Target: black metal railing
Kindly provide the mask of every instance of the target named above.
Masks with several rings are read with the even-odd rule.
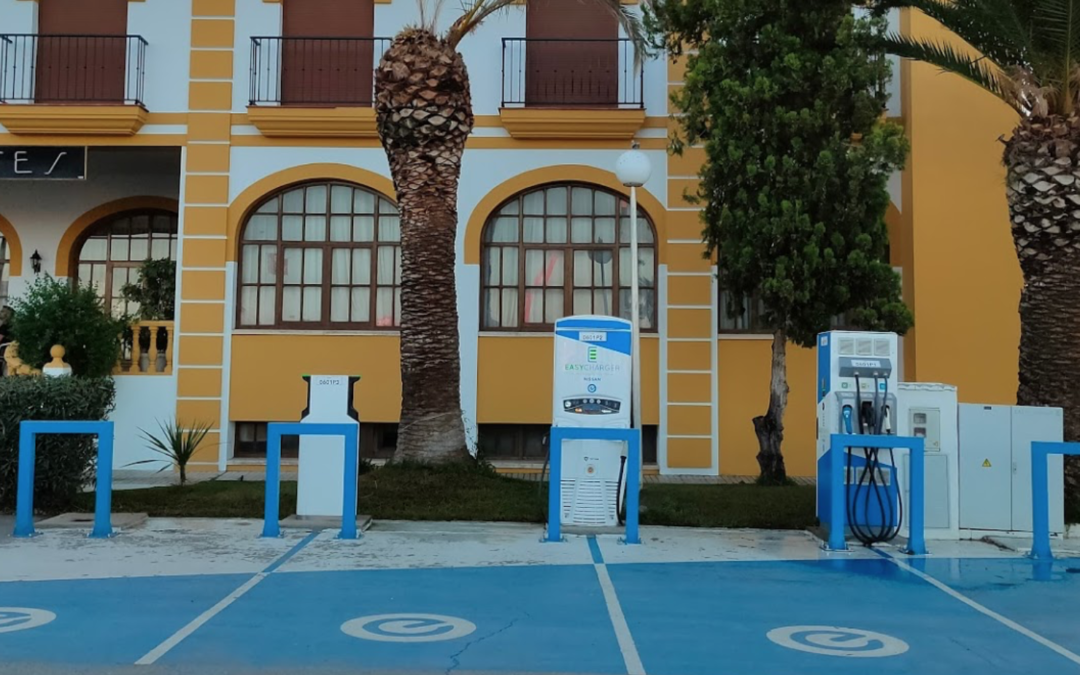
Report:
[[[382,56],[391,43],[391,38],[253,37],[251,51],[250,86],[250,104],[337,106],[371,106],[374,98],[374,71]]]
[[[78,103],[143,105],[147,40],[139,36],[1,34],[0,39],[0,103]]]
[[[586,107],[643,108],[644,72],[636,63],[635,47],[629,39],[555,39],[503,38],[502,93],[502,107]]]

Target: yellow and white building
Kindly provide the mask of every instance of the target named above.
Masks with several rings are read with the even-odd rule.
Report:
[[[305,373],[360,374],[354,397],[362,424],[362,454],[379,457],[392,447],[400,400],[397,331],[397,218],[387,164],[374,129],[370,71],[393,34],[420,16],[413,0],[0,0],[0,296],[15,297],[33,277],[35,252],[41,272],[93,283],[120,312],[119,288],[148,255],[178,261],[176,321],[150,323],[139,348],[117,368],[117,467],[147,455],[137,431],[165,418],[212,423],[215,430],[193,469],[220,470],[259,464],[267,421],[296,420],[305,403]],[[542,0],[494,17],[461,44],[471,80],[477,128],[467,144],[460,193],[457,274],[463,405],[473,439],[504,466],[539,465],[551,412],[552,321],[564,313],[627,311],[626,192],[612,173],[616,159],[635,139],[653,162],[653,177],[638,195],[643,216],[643,407],[647,461],[664,474],[754,475],[757,446],[750,419],[767,407],[769,341],[750,315],[733,322],[722,313],[712,262],[703,258],[698,210],[682,196],[694,186],[702,151],[668,157],[669,91],[681,83],[681,64],[654,60],[635,73],[632,49],[609,18],[577,0]],[[1013,123],[1007,108],[961,81],[921,65],[897,64],[890,115],[904,123],[914,147],[908,168],[891,180],[891,253],[917,324],[903,342],[905,380],[955,383],[964,402],[1012,403],[1015,395],[1020,277],[1009,238],[997,139]],[[789,350],[791,392],[785,446],[789,473],[812,476],[814,464],[814,359],[808,350]],[[893,20],[904,31],[935,32],[928,19],[904,13]]]

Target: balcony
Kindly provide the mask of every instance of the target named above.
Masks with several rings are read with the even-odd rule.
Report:
[[[636,48],[629,39],[553,39],[503,38],[501,118],[504,126],[512,137],[528,139],[630,139],[645,122],[643,69],[635,67]]]
[[[57,134],[134,135],[146,121],[146,111],[143,104],[146,40],[139,36],[63,35],[2,34],[0,38],[0,123],[14,134]]]
[[[252,37],[251,56],[249,120],[267,137],[377,137],[373,105],[375,68],[392,40],[386,38]]]

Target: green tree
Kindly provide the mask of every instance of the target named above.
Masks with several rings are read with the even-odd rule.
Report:
[[[887,232],[884,217],[889,201],[886,183],[890,174],[902,168],[909,147],[899,126],[883,121],[890,69],[879,44],[882,21],[852,17],[850,2],[834,0],[658,0],[647,13],[646,25],[657,44],[686,59],[685,85],[671,97],[683,114],[672,148],[678,153],[687,145],[703,144],[706,156],[696,196],[703,204],[705,256],[717,255],[719,282],[732,299],[725,310],[737,315],[743,311],[743,298],[755,292],[763,304],[761,319],[773,334],[770,395],[766,414],[754,418],[762,483],[779,483],[787,480],[782,451],[784,413],[787,403],[786,348],[788,341],[800,346],[814,346],[818,333],[829,329],[833,315],[844,314],[855,324],[870,330],[907,331],[913,319],[901,299],[899,279],[886,260]]]
[[[437,462],[468,458],[460,401],[459,335],[455,285],[455,248],[457,224],[457,195],[465,143],[474,125],[468,72],[457,46],[489,17],[517,5],[520,0],[467,0],[446,31],[435,29],[442,1],[433,2],[429,13],[426,0],[422,0],[420,25],[408,27],[395,36],[376,69],[374,103],[378,132],[389,162],[401,216],[401,358],[402,406],[395,458]],[[636,46],[645,46],[640,20],[617,0],[582,0],[597,3],[609,10]]]
[[[71,365],[74,376],[91,378],[106,377],[111,374],[121,355],[121,335],[125,327],[124,321],[111,318],[107,309],[92,287],[85,285],[74,285],[45,275],[35,280],[29,287],[24,295],[13,302],[14,316],[11,327],[14,339],[18,342],[18,356],[33,368],[39,368],[51,360],[49,353],[53,345],[62,345],[66,351],[65,360]]]
[[[885,49],[898,56],[922,61],[965,78],[1001,99],[1018,113],[1018,124],[1005,142],[1003,161],[1006,168],[1005,186],[1013,238],[1024,282],[1019,308],[1020,324],[1018,405],[1063,407],[1065,441],[1080,441],[1080,300],[1080,39],[1080,0],[873,0],[868,3],[877,14],[896,7],[921,10],[979,53],[970,53],[960,41],[940,42],[899,35],[888,36]],[[1080,458],[1066,457],[1067,499],[1080,510]]]

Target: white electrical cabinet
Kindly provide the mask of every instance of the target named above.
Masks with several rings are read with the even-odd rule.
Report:
[[[959,423],[960,527],[965,530],[986,530],[1000,532],[1032,532],[1031,441],[1061,442],[1063,438],[1063,412],[1061,408],[968,404],[960,404],[958,417]],[[1049,479],[1050,527],[1052,534],[1064,533],[1064,481],[1062,456],[1049,457]]]
[[[959,479],[957,413],[958,407],[957,388],[951,385],[935,383],[902,383],[898,384],[898,435],[924,438],[925,475],[924,532],[927,539],[959,539]],[[897,477],[900,486],[904,513],[901,534],[909,537],[910,513],[910,453],[904,451],[897,459]]]

